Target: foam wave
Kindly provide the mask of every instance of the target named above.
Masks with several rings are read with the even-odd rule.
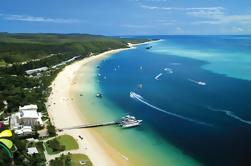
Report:
[[[243,119],[237,115],[233,112],[228,110],[216,109],[208,107],[207,106],[208,110],[216,112],[221,112],[228,116],[232,118],[240,121],[241,122],[251,125],[251,121],[250,121]]]
[[[204,122],[192,119],[181,115],[166,111],[153,105],[149,103],[140,95],[132,91],[130,93],[130,97],[134,99],[135,100],[139,101],[144,104],[154,109],[166,114],[182,119],[188,121],[198,124],[207,126],[212,127],[213,125],[209,123]]]
[[[172,69],[170,68],[164,68],[164,69],[167,73],[172,74],[174,73]]]
[[[156,80],[159,80],[159,76],[160,78],[163,74],[164,73],[160,73],[156,76],[155,77],[154,79]]]

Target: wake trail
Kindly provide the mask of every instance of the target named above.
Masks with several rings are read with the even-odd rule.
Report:
[[[221,112],[228,116],[232,118],[240,121],[241,122],[245,123],[249,125],[251,125],[251,121],[250,121],[243,119],[237,115],[233,112],[228,110],[216,109],[209,107],[206,108],[209,110],[215,112]]]
[[[160,78],[163,74],[164,73],[159,73],[156,77],[155,75],[155,80],[159,80],[159,76]]]
[[[165,71],[169,74],[173,74],[174,73],[172,69],[170,68],[164,68]]]
[[[197,81],[189,78],[188,81],[195,83],[199,85],[204,85],[202,86],[206,85],[206,83],[201,81]]]
[[[161,112],[175,117],[188,121],[198,124],[207,126],[212,127],[215,125],[208,123],[192,119],[181,115],[166,111],[153,105],[149,103],[140,95],[132,91],[130,93],[130,97],[134,99],[135,100],[137,100],[150,107]]]

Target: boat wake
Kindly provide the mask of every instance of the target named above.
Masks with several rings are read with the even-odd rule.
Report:
[[[154,79],[156,80],[160,80],[159,77],[160,77],[164,74],[163,73],[159,73],[157,76],[156,75]]]
[[[192,79],[188,79],[188,81],[195,83],[199,85],[203,85],[202,86],[206,85],[206,83],[201,81],[197,81]]]
[[[208,123],[192,119],[181,115],[166,111],[153,105],[149,103],[140,95],[132,91],[130,93],[130,97],[134,99],[135,100],[139,101],[144,104],[154,109],[166,114],[182,119],[188,121],[198,124],[207,126],[212,127],[213,127],[213,124]]]
[[[241,122],[251,125],[251,121],[250,121],[243,119],[235,114],[234,112],[228,110],[216,109],[209,107],[206,108],[209,110],[215,112],[221,112],[228,116],[232,118],[240,121]]]
[[[166,73],[167,74],[173,74],[174,73],[172,69],[170,68],[164,68],[165,73],[164,74]],[[156,80],[161,80],[159,79],[163,74],[163,73],[160,73],[153,78]]]
[[[172,69],[170,68],[166,68],[164,69],[167,73],[172,74],[174,73]]]
[[[170,65],[176,66],[181,65],[181,63],[170,63]]]

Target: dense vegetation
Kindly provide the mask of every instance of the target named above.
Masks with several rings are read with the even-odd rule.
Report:
[[[66,35],[56,34],[16,34],[0,33],[0,58],[3,62],[7,63],[11,63],[27,61],[31,60],[44,58],[50,56],[48,55],[60,53],[76,55],[76,54],[87,55],[91,52],[95,53],[99,53],[109,49],[113,49],[117,48],[126,47],[128,42],[134,43],[144,41],[142,40],[138,40],[120,39],[108,37],[101,36],[97,36],[81,34],[70,34]]]
[[[34,166],[44,166],[45,164],[45,158],[43,152],[42,154],[43,150],[44,150],[41,142],[39,142],[35,145],[40,153],[32,155],[32,156],[27,154],[27,148],[26,150],[27,142],[25,139],[21,139],[16,136],[15,135],[12,139],[12,140],[15,144],[15,146],[18,150],[14,153],[14,159],[12,160],[10,160],[8,156],[1,150],[0,151],[0,165],[3,166],[16,165],[29,166],[33,165]]]
[[[38,105],[38,111],[42,112],[46,115],[46,110],[45,103],[50,92],[49,86],[59,72],[65,65],[55,68],[50,68],[53,66],[79,55],[79,59],[87,57],[91,55],[106,51],[112,49],[128,47],[127,43],[139,43],[147,40],[125,39],[79,34],[70,34],[66,35],[58,34],[18,34],[0,33],[0,121],[2,120],[11,113],[17,111],[19,106],[30,104],[34,104]],[[25,145],[27,143],[25,139],[18,138],[14,136],[13,141],[18,150],[14,154],[14,160],[12,161],[0,150],[0,165],[44,165],[45,158],[42,154],[43,148],[41,143],[37,145],[40,153],[30,157],[27,153]],[[45,66],[49,68],[47,71],[29,76],[24,71]],[[58,152],[66,148],[60,144],[58,140],[49,141],[49,145]],[[52,161],[50,165],[56,165],[63,162],[65,166],[71,160],[64,157],[56,161]],[[49,122],[47,128],[50,136],[55,136],[56,132],[55,127]]]
[[[53,139],[46,142],[46,150],[48,153],[49,154],[56,154],[65,150],[65,146],[60,144],[60,143],[57,139]]]
[[[16,34],[0,33],[0,61],[6,65],[0,67],[0,112],[4,107],[2,101],[6,100],[8,102],[8,106],[6,112],[13,112],[17,110],[19,105],[32,104],[37,104],[40,110],[41,111],[45,111],[44,103],[49,93],[47,88],[60,70],[61,69],[51,70],[39,77],[28,77],[24,74],[26,70],[47,66],[48,67],[58,64],[75,56],[79,56],[83,58],[88,56],[92,53],[96,54],[111,49],[126,47],[128,42],[135,43],[145,41],[143,40],[138,40],[120,39],[108,37],[77,34],[62,35],[60,34]]]

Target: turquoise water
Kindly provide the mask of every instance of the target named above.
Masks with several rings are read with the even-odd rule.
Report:
[[[202,67],[213,72],[226,75],[235,78],[251,80],[251,36],[216,36],[212,37],[204,36],[202,37],[197,37],[183,38],[183,40],[178,40],[181,38],[168,38],[161,42],[155,44],[151,51],[155,53],[173,55],[202,60],[209,63]]]
[[[118,150],[122,158],[126,155],[125,165],[233,165],[249,165],[251,161],[248,154],[251,154],[251,101],[251,93],[250,68],[251,64],[250,49],[251,40],[249,36],[156,36],[164,40],[150,44],[154,47],[149,50],[145,49],[146,45],[139,46],[135,49],[132,49],[115,54],[96,65],[100,65],[99,69],[93,69],[97,73],[92,76],[93,80],[90,80],[90,86],[83,86],[83,93],[94,97],[81,100],[84,105],[89,104],[93,109],[84,111],[90,121],[113,120],[129,114],[143,120],[143,124],[139,127],[125,130],[118,127],[106,127],[95,129],[108,143]],[[96,92],[102,92],[104,97],[100,99],[95,98]],[[96,76],[98,72],[102,76]]]
[[[199,163],[188,156],[171,144],[167,142],[161,137],[157,135],[151,127],[144,123],[144,128],[123,129],[119,127],[110,126],[93,129],[92,130],[99,134],[104,140],[107,143],[114,147],[118,153],[115,157],[124,160],[124,165],[157,165],[161,166],[172,165],[199,165]],[[80,93],[84,95],[80,98],[78,97],[80,103],[84,108],[91,108],[83,110],[85,117],[90,123],[94,122],[109,121],[116,120],[121,117],[125,115],[124,110],[114,103],[105,97],[101,99],[96,98],[95,94],[103,90],[100,87],[100,79],[97,75],[99,72],[99,70],[95,68],[89,69],[88,70],[89,66],[96,66],[101,65],[98,63],[90,63],[82,69],[83,77],[93,78],[87,82],[85,80],[85,85],[82,87],[80,92],[78,92],[77,97]],[[113,56],[120,55],[118,54],[114,54]],[[109,61],[110,58],[106,60]]]

